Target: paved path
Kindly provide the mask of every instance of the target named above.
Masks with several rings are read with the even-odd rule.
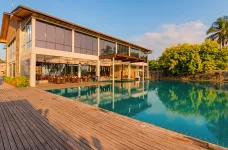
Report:
[[[3,89],[14,89],[15,87],[3,81],[3,83],[4,84],[0,85],[0,90]]]
[[[122,150],[129,149],[141,150],[146,149],[150,150],[157,149],[163,150],[170,149],[178,150],[181,149],[223,149],[223,148],[180,134],[126,117],[91,106],[56,95],[49,93],[37,88],[22,88],[18,89],[6,89],[0,90],[0,150],[27,149],[48,149],[52,150],[57,149],[78,149],[82,150],[101,149],[108,149],[106,150],[118,149]]]

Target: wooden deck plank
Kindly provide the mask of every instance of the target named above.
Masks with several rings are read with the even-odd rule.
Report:
[[[4,115],[4,112],[2,108],[2,105],[0,105],[1,109],[0,107],[0,114],[2,122],[2,124],[4,128],[4,129],[0,131],[3,131],[4,138],[3,136],[4,143],[6,143],[5,148],[6,149],[16,150],[17,148],[17,147],[14,141],[13,136],[12,136],[10,131],[9,126]]]
[[[20,101],[18,101],[18,105],[29,111],[31,113],[26,113],[27,117],[29,117],[34,124],[39,128],[39,130],[46,134],[46,135],[49,139],[50,140],[57,146],[58,146],[59,149],[63,149],[72,150],[72,148],[66,143],[65,142],[60,135],[56,134],[56,130],[55,132],[50,125],[46,124],[44,123],[46,123],[44,119],[40,115],[37,111],[35,113],[33,110],[30,105],[24,106],[28,103],[20,103]],[[35,115],[33,114],[36,113]]]
[[[60,143],[64,145],[64,147],[68,148],[66,149],[72,149],[69,147],[70,146],[65,143],[65,138],[67,138],[62,136],[58,133],[57,133],[56,129],[55,129],[52,127],[49,126],[51,125],[47,123],[44,119],[40,119],[40,116],[39,118],[40,120],[38,121],[41,121],[44,125],[46,125],[44,126],[42,124],[42,127],[46,128],[44,127],[46,126],[46,127],[50,128],[49,129],[49,133],[53,135],[53,137],[54,135],[56,139],[58,135],[59,136],[61,137],[58,139],[57,139]],[[24,107],[27,109],[31,109],[29,108],[30,106],[25,104],[25,103],[20,104],[25,106]],[[34,117],[37,117],[37,115],[41,115],[33,112],[32,113]],[[81,146],[80,147],[77,143],[76,145],[78,145],[77,147],[77,148],[82,149],[84,148]]]
[[[20,111],[28,112],[21,115],[23,122],[24,119],[29,120],[29,124],[36,124],[38,128],[36,131],[42,132],[42,137],[46,136],[49,140],[54,139],[53,143],[61,145],[65,149],[68,148],[62,145],[65,142],[70,146],[75,146],[75,149],[226,149],[221,147],[202,141],[187,137],[181,134],[151,125],[126,117],[110,112],[104,111],[94,107],[59,96],[48,93],[38,88],[27,88],[23,89],[0,90],[0,102],[8,102],[17,101],[15,107],[18,108],[15,113],[21,113]],[[40,118],[39,110],[43,110],[43,116],[47,119]],[[44,135],[44,132],[49,133],[51,136]],[[24,104],[23,99],[28,102]],[[18,114],[13,115],[13,117],[18,116]],[[29,128],[34,135],[34,131]],[[9,111],[13,108],[9,107]],[[14,122],[18,125],[18,121]],[[30,111],[34,109],[37,111]]]
[[[13,124],[15,122],[10,113],[8,109],[7,108],[6,104],[4,103],[0,103],[1,106],[0,106],[2,109],[4,114],[10,130],[13,138],[14,138],[14,140],[16,144],[18,150],[22,150],[25,149],[22,142],[21,143],[21,139],[18,135],[16,130],[18,129],[14,127]]]

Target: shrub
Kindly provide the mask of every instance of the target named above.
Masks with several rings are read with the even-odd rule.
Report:
[[[16,87],[28,87],[29,85],[29,79],[27,77],[23,76],[14,77],[4,76],[3,79],[4,81],[13,85]]]

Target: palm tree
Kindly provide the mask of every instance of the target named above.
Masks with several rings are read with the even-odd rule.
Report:
[[[224,47],[228,41],[227,42],[228,34],[228,16],[223,16],[225,17],[221,17],[216,20],[207,31],[207,34],[211,34],[206,38],[211,40],[213,40],[211,41],[217,40],[217,42],[221,45],[219,46]]]

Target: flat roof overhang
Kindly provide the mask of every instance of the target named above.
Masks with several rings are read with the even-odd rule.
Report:
[[[3,13],[2,23],[0,37],[0,43],[6,43],[7,39],[7,35],[8,31],[10,18],[10,14],[6,13]]]
[[[115,58],[113,59],[118,60],[124,62],[128,62],[133,63],[138,62],[142,62],[146,61],[142,58],[138,58],[133,56],[128,56],[121,54],[109,54],[105,55],[99,56],[99,59],[111,59]]]
[[[129,46],[148,53],[152,53],[152,50],[142,47],[126,41],[122,40],[119,39],[103,33],[95,31],[79,25],[75,24],[59,18],[52,16],[47,14],[30,8],[22,5],[19,5],[18,7],[13,10],[10,14],[15,20],[20,20],[28,16],[33,16],[39,19],[45,20],[49,22],[57,24],[65,27],[68,28],[88,34],[107,40],[119,43],[124,45]],[[2,32],[4,32],[7,34],[8,29],[6,28],[2,28]],[[5,21],[3,19],[3,25]]]

